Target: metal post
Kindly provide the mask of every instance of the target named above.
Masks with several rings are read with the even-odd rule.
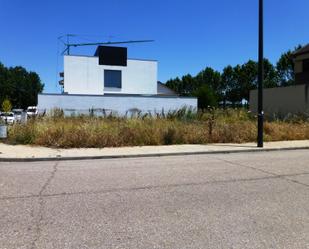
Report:
[[[258,73],[258,129],[257,146],[262,148],[263,146],[263,124],[264,120],[263,101],[263,81],[264,73],[263,62],[264,56],[263,54],[264,50],[263,46],[264,48],[263,19],[263,0],[259,0],[259,52]]]
[[[67,34],[67,55],[70,55],[70,46],[69,43],[70,45],[69,36],[71,35]]]

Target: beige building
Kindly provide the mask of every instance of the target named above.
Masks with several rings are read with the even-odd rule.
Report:
[[[264,101],[263,99],[264,107],[264,112],[266,116],[284,116],[290,114],[302,114],[307,113],[309,116],[309,43],[308,45],[296,51],[293,55],[295,66],[294,70],[295,72],[295,85],[286,87],[280,87],[274,88],[264,89]],[[250,109],[253,113],[257,113],[257,90],[251,90],[250,93]]]

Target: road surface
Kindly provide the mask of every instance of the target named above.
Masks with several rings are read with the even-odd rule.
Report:
[[[144,158],[49,162],[17,163],[0,163],[0,248],[41,248],[59,249],[114,248],[229,248],[309,248],[309,151],[300,151],[227,154]]]

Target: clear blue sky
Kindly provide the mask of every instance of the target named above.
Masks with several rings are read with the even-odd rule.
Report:
[[[39,74],[45,86],[45,92],[56,92],[60,90],[57,84],[57,71],[61,70],[63,57],[57,55],[57,50],[61,48],[57,43],[57,37],[67,33],[83,35],[85,39],[80,41],[106,41],[110,35],[112,40],[133,39],[155,39],[154,43],[129,45],[129,57],[136,58],[155,59],[159,61],[159,80],[164,82],[172,77],[181,76],[188,73],[194,75],[208,65],[220,71],[228,64],[233,65],[257,58],[257,22],[258,0],[114,0],[110,1],[102,0],[75,1],[57,0],[44,1],[40,0],[0,0],[0,21],[1,25],[0,42],[0,61],[7,66],[15,66],[20,65]],[[281,53],[299,44],[309,43],[309,0],[265,0],[265,57],[269,58],[272,62],[276,62]],[[95,48],[73,49],[72,53],[85,53],[90,55],[94,52]]]

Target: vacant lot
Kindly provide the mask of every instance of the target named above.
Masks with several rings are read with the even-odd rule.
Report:
[[[245,110],[241,109],[237,110],[233,109],[227,110],[213,110],[195,113],[189,110],[181,110],[166,114],[159,114],[155,116],[138,114],[133,117],[117,117],[113,116],[99,117],[84,116],[72,117],[63,117],[62,112],[57,112],[52,115],[38,118],[30,121],[26,124],[16,124],[9,129],[9,135],[7,143],[14,144],[28,144],[62,148],[85,147],[100,147],[132,146],[153,145],[182,144],[232,143],[236,143],[251,142],[256,140],[256,118]],[[265,141],[296,140],[309,139],[309,121],[302,117],[290,117],[284,120],[274,119],[265,122]]]

